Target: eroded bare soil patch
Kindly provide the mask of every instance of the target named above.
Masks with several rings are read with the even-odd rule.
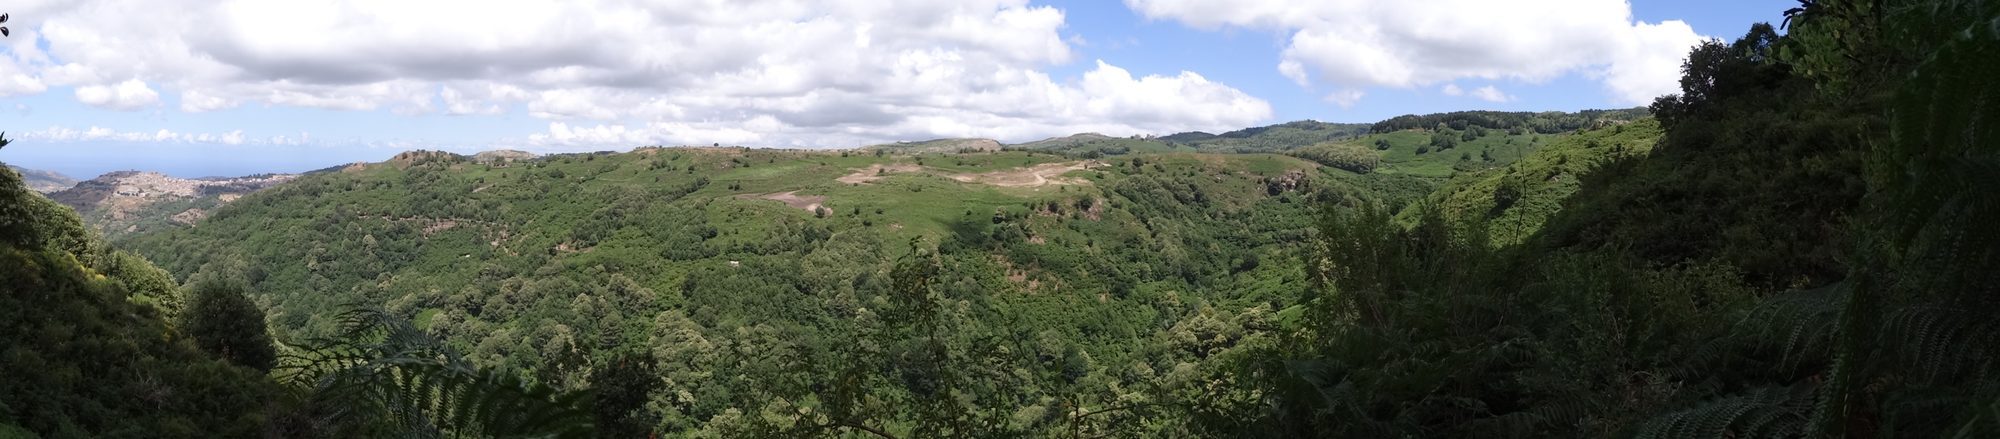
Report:
[[[850,174],[835,179],[841,183],[854,184],[867,184],[884,178],[889,174],[897,173],[918,172],[922,171],[923,167],[915,165],[898,163],[888,165],[876,164],[864,169],[860,169]]]
[[[811,212],[817,212],[828,198],[824,196],[797,195],[797,191],[789,191],[760,195],[742,195],[738,197],[772,200],[783,202],[789,207],[801,209]]]
[[[1053,185],[1084,185],[1089,183],[1083,179],[1065,178],[1060,176],[1069,172],[1088,169],[1098,163],[1091,161],[1063,163],[1048,163],[1025,168],[1019,168],[975,174],[953,174],[948,177],[962,182],[987,184],[1004,187],[1023,187]]]
[[[1004,187],[1028,187],[1052,185],[1089,185],[1086,180],[1060,177],[1068,172],[1089,169],[1103,164],[1094,160],[1063,163],[1048,163],[1028,167],[1007,169],[981,173],[953,173],[911,164],[872,165],[836,179],[840,183],[853,184],[869,184],[897,173],[925,172],[949,178],[959,182],[985,184]]]

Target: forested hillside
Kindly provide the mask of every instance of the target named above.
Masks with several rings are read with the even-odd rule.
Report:
[[[2000,11],[1987,1],[1871,2],[1817,1],[1788,13],[1789,36],[1760,24],[1739,40],[1698,46],[1683,69],[1682,94],[1660,98],[1650,109],[1665,134],[1651,148],[1625,149],[1615,127],[1607,138],[1575,137],[1500,171],[1461,177],[1400,218],[1366,202],[1330,213],[1319,222],[1301,324],[1266,346],[1250,347],[1213,376],[1248,396],[1198,413],[1211,435],[1287,437],[1607,437],[1986,437],[1996,434],[1994,364],[1992,270],[1999,249],[1990,194],[1995,185],[1996,113],[1992,111],[2000,64]]]
[[[957,138],[838,151],[674,147],[502,159],[425,151],[315,172],[219,206],[191,225],[162,226],[101,243],[74,214],[0,173],[0,272],[6,279],[0,408],[0,436],[240,436],[967,437],[1989,437],[2000,434],[1995,287],[2000,251],[2000,59],[2000,6],[1972,0],[1815,0],[1785,14],[1781,27],[1755,25],[1741,38],[1696,46],[1682,70],[1681,91],[1642,109],[1549,113],[1464,112],[1402,116],[1371,125],[1303,121],[1224,133],[1121,138],[1084,134],[1018,145]]]
[[[0,437],[308,437],[466,435],[580,436],[592,430],[587,412],[576,402],[581,394],[564,395],[476,368],[429,335],[411,329],[404,320],[366,308],[342,313],[342,330],[336,337],[275,343],[268,335],[263,311],[246,297],[240,274],[211,270],[179,287],[170,275],[135,255],[106,247],[72,210],[27,189],[17,173],[0,169],[0,284],[0,372]]]
[[[787,431],[819,427],[786,411],[827,410],[811,386],[921,346],[951,357],[900,374],[978,373],[971,376],[874,376],[865,391],[934,385],[907,380],[964,380],[951,390],[964,398],[1007,398],[965,404],[990,431],[1047,431],[1068,423],[1063,404],[1108,408],[1158,380],[1158,374],[1129,375],[1131,367],[1166,371],[1202,356],[1233,323],[1208,329],[1243,313],[1270,315],[1292,300],[1300,266],[1295,254],[1316,203],[1305,194],[1322,172],[1308,162],[1281,156],[1148,155],[1100,161],[1022,152],[913,155],[725,149],[648,149],[622,154],[561,156],[494,167],[442,153],[408,153],[394,161],[316,175],[239,200],[194,228],[124,241],[185,276],[209,266],[242,266],[280,333],[290,337],[322,336],[337,328],[336,314],[355,305],[381,305],[448,339],[472,361],[566,389],[584,390],[608,369],[637,361],[663,381],[640,392],[630,422],[675,431]],[[919,428],[912,413],[886,412],[866,424],[881,428]],[[921,309],[938,328],[901,328]],[[929,400],[937,389],[905,389],[907,402]],[[1174,348],[1175,327],[1190,344]]]
[[[250,436],[259,433],[269,421],[272,406],[286,404],[290,397],[252,370],[234,367],[197,349],[188,337],[173,330],[168,320],[181,311],[183,294],[166,273],[130,253],[107,249],[85,228],[74,212],[27,189],[16,172],[0,169],[0,278],[5,280],[0,299],[0,369],[0,436],[44,434],[54,436],[192,436],[203,434]]]
[[[1084,430],[1110,433],[1164,412],[1131,404],[1168,399],[1217,353],[1296,320],[1305,248],[1317,209],[1336,200],[1385,201],[1366,185],[1387,186],[1412,176],[1442,182],[1456,172],[1498,168],[1570,134],[1509,134],[1503,129],[1441,127],[1350,137],[1342,141],[1384,158],[1368,169],[1333,167],[1289,156],[1258,154],[1125,153],[927,149],[928,143],[840,152],[718,148],[658,148],[494,162],[437,152],[412,152],[385,163],[354,165],[246,196],[193,227],[121,239],[183,277],[218,268],[244,272],[282,339],[325,336],[340,328],[339,312],[358,306],[383,306],[449,341],[475,363],[568,390],[588,390],[602,373],[635,363],[665,381],[637,390],[627,423],[684,432],[797,432],[852,423],[874,428],[988,434]],[[826,411],[849,410],[808,384],[875,369],[905,370],[894,376],[862,375],[867,396],[898,389],[906,400],[849,420]],[[934,427],[908,404],[937,398],[945,379],[958,398],[996,398],[946,407],[960,424]],[[928,348],[947,364],[880,364]],[[922,310],[938,327],[910,328],[896,314]],[[1288,133],[1319,124],[1289,124],[1253,133]],[[1161,421],[1152,431],[1189,431],[1182,423]],[[1327,141],[1316,136],[1278,149],[1293,150]],[[1455,149],[1433,148],[1432,137],[1449,137]],[[898,282],[927,284],[921,291],[899,291]],[[854,340],[876,340],[863,351],[853,351]]]

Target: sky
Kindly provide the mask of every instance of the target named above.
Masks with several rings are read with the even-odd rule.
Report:
[[[356,161],[381,161],[403,150],[578,152],[679,144],[840,149],[903,140],[973,136],[1017,143],[1087,131],[1117,136],[1225,131],[1297,120],[1371,122],[1399,115],[1465,110],[1560,111],[1641,106],[1675,89],[1686,50],[1704,39],[1739,37],[1753,23],[1778,21],[1792,0],[1001,0],[32,0],[5,5],[11,36],[0,39],[0,129],[16,142],[0,151],[0,162],[83,177],[135,168],[188,177],[307,171]]]

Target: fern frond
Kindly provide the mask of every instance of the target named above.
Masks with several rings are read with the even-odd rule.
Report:
[[[1728,438],[1793,438],[1803,436],[1814,400],[1814,387],[1801,385],[1787,388],[1761,388],[1738,395],[1714,400],[1695,408],[1665,415],[1643,425],[1634,436],[1641,439]]]
[[[1733,325],[1729,335],[1697,350],[1676,373],[1682,377],[1693,378],[1708,375],[1708,371],[1735,366],[1727,363],[1742,355],[1775,352],[1781,370],[1797,372],[1832,361],[1838,339],[1838,323],[1853,289],[1846,281],[1810,290],[1792,291],[1776,294],[1766,299]]]
[[[386,421],[411,437],[464,436],[520,437],[586,437],[593,431],[592,416],[580,407],[587,396],[581,393],[561,393],[544,386],[524,384],[505,376],[477,369],[445,344],[398,317],[377,309],[361,309],[342,314],[343,329],[339,338],[315,341],[289,355],[277,372],[282,381],[311,388],[313,400],[322,410],[324,421],[332,425]]]
[[[1576,397],[1543,402],[1529,409],[1478,420],[1473,431],[1489,432],[1496,437],[1527,437],[1548,436],[1556,432],[1578,430],[1578,426],[1595,413],[1601,413],[1605,406],[1595,399],[1587,397]]]
[[[1969,420],[1960,425],[1956,430],[1953,437],[1959,439],[1982,438],[2000,436],[2000,398],[1992,398],[1987,401],[1973,406],[1972,415]]]
[[[1964,380],[1984,381],[1994,369],[1996,356],[2000,354],[2000,325],[1991,316],[1978,310],[1929,305],[1904,307],[1887,316],[1875,342],[1889,353],[1896,369],[1915,372],[1912,377],[1918,384],[1927,385]]]

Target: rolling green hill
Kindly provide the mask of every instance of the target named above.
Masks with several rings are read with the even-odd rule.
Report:
[[[1612,162],[1648,154],[1662,135],[1657,121],[1647,119],[1585,132],[1575,136],[1555,137],[1545,146],[1534,147],[1526,156],[1513,160],[1476,163],[1486,169],[1459,175],[1425,199],[1426,207],[1437,209],[1456,222],[1482,224],[1497,246],[1518,243],[1539,231],[1543,223],[1563,210],[1563,203],[1580,189],[1582,177]],[[1422,207],[1403,210],[1400,218],[1407,224],[1414,224],[1422,213]],[[1482,151],[1492,151],[1494,146],[1487,142]],[[1504,143],[1497,148],[1504,151],[1513,149]],[[1518,152],[1498,156],[1511,159]],[[1532,138],[1526,142],[1533,146],[1539,141]]]
[[[958,356],[995,348],[1007,353],[962,359],[992,362],[968,384],[1021,380],[993,397],[1027,401],[989,431],[1036,432],[1074,421],[1048,411],[1057,403],[1109,409],[1134,399],[1168,398],[1234,346],[1261,343],[1277,325],[1299,324],[1297,314],[1280,313],[1300,299],[1305,245],[1318,210],[1329,203],[1410,203],[1462,172],[1495,169],[1570,135],[1419,129],[1368,135],[1365,126],[1297,122],[1170,144],[1160,140],[1081,135],[1000,149],[963,147],[966,141],[917,142],[843,152],[728,148],[643,148],[625,153],[565,154],[502,160],[423,151],[308,174],[216,209],[193,227],[155,229],[116,238],[180,276],[192,278],[213,267],[239,267],[283,340],[329,336],[340,328],[340,312],[358,306],[382,306],[441,336],[474,363],[568,390],[587,390],[595,372],[635,356],[650,358],[674,389],[647,394],[638,422],[678,432],[785,431],[802,425],[733,415],[775,410],[773,392],[814,400],[827,396],[773,383],[836,371],[789,368],[758,356],[793,355],[809,363],[867,364],[875,359],[842,357],[843,340],[898,328],[875,317],[896,309],[897,269],[914,259],[935,261],[931,299],[955,329],[942,343]],[[1329,166],[1312,148],[1334,147],[1376,159],[1368,169]],[[1136,411],[1090,421],[1099,429],[1151,415]],[[1201,149],[1294,151],[1290,154],[1187,152]],[[763,372],[723,377],[714,372],[754,366]],[[733,346],[730,356],[688,346]],[[1448,137],[1454,145],[1431,152],[1432,139]],[[1187,430],[1185,423],[1149,427],[1164,432]]]
[[[1216,135],[1200,132],[1183,133],[1160,137],[1159,140],[1170,144],[1187,146],[1203,152],[1226,153],[1276,153],[1324,142],[1347,139],[1367,132],[1369,124],[1340,124],[1305,120],[1261,127],[1248,128]]]
[[[594,370],[635,351],[660,359],[662,374],[690,387],[650,396],[664,409],[650,413],[674,429],[731,427],[727,413],[764,409],[761,381],[713,374],[745,359],[684,349],[679,339],[821,356],[844,343],[835,327],[860,324],[885,307],[895,261],[923,252],[939,259],[939,298],[964,329],[962,343],[1009,341],[1013,354],[992,359],[1036,371],[1039,355],[1087,355],[1095,362],[1087,369],[1096,404],[1112,404],[1121,386],[1142,386],[1154,378],[1126,375],[1127,368],[1170,370],[1204,352],[1164,351],[1162,332],[1186,320],[1268,311],[1294,297],[1284,285],[1297,275],[1296,249],[1311,218],[1321,168],[1310,162],[1278,155],[1145,154],[1098,161],[1023,151],[880,156],[869,153],[667,148],[616,154],[560,155],[493,166],[446,153],[405,153],[390,161],[313,174],[228,204],[194,227],[139,234],[119,241],[185,277],[207,266],[246,266],[253,291],[260,291],[281,339],[325,335],[338,327],[333,315],[356,304],[382,304],[445,337],[476,363],[579,389]],[[1048,399],[1069,386],[1038,381],[1017,390]],[[1052,419],[1025,419],[1018,429],[1046,429]]]
[[[1019,144],[1008,145],[1008,148],[1062,153],[1072,155],[1092,157],[1141,153],[1178,152],[1196,152],[1196,148],[1190,146],[1173,144],[1153,138],[1112,137],[1094,133],[1086,133]]]

